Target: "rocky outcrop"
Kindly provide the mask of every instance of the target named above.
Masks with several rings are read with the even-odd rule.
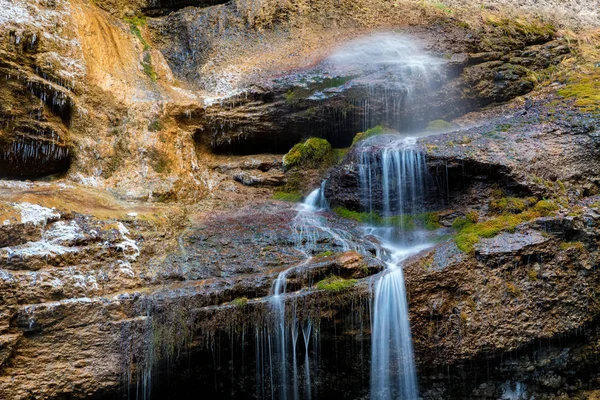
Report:
[[[431,207],[443,208],[449,203],[468,205],[483,200],[488,196],[492,184],[511,193],[545,195],[561,189],[566,181],[580,194],[593,195],[598,193],[597,168],[594,161],[600,156],[598,136],[593,122],[594,118],[567,107],[556,107],[547,99],[528,111],[515,106],[501,115],[488,116],[489,120],[469,129],[458,129],[454,132],[427,136],[419,139],[417,143],[419,149],[426,157],[430,172],[437,180],[437,184],[432,185],[433,197],[447,200]],[[332,170],[327,181],[326,195],[332,205],[338,205],[360,211],[360,182],[358,164],[360,152],[365,148],[359,145],[352,148],[341,165]],[[376,150],[379,140],[386,141],[385,136],[371,138],[366,144]],[[541,154],[552,155],[546,158]]]
[[[457,12],[419,2],[343,1],[241,1],[35,0],[0,1],[0,176],[18,181],[0,181],[0,399],[119,397],[143,393],[197,395],[197,379],[218,384],[206,389],[207,395],[241,397],[261,389],[254,379],[256,357],[264,354],[273,282],[286,269],[288,318],[311,327],[319,361],[312,380],[322,397],[358,398],[368,392],[369,317],[373,277],[383,269],[380,244],[353,223],[322,210],[310,221],[302,220],[295,205],[271,200],[274,189],[298,180],[302,190],[318,186],[321,171],[284,171],[281,156],[254,153],[281,153],[306,136],[325,136],[337,147],[349,145],[356,131],[384,122],[419,129],[434,118],[449,118],[531,92],[540,73],[573,54],[555,28],[536,19],[512,21],[480,14],[468,25]],[[419,140],[437,184],[441,223],[448,228],[471,208],[482,218],[489,213],[489,194],[500,187],[509,194],[551,196],[563,201],[558,215],[538,218],[474,245],[472,255],[459,250],[451,237],[411,259],[406,268],[415,343],[427,398],[480,398],[506,394],[505,383],[525,382],[537,396],[559,393],[577,395],[586,388],[572,376],[588,377],[593,390],[598,376],[596,275],[599,187],[597,117],[544,92],[545,105],[536,99],[466,116],[454,122],[465,129]],[[412,35],[441,65],[431,81],[414,78],[414,87],[432,89],[408,99],[406,84],[384,68],[354,74],[333,69],[328,57],[338,45],[385,28]],[[343,163],[331,171],[327,190],[331,203],[358,210],[356,150],[351,150]],[[468,365],[493,367],[498,379],[475,374],[467,381]],[[315,284],[333,275],[347,280],[343,289]],[[448,380],[438,377],[450,367],[455,371]],[[537,350],[538,341],[551,344],[544,352]],[[326,229],[310,231],[318,223]]]

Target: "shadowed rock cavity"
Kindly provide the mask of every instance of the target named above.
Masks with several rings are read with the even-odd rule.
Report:
[[[356,133],[380,124],[404,133],[420,131],[432,120],[450,120],[493,103],[504,102],[533,90],[532,72],[560,62],[565,51],[559,39],[542,46],[536,43],[552,40],[550,35],[535,41],[514,44],[509,53],[522,56],[509,59],[501,53],[476,53],[478,46],[464,44],[464,53],[446,54],[442,45],[427,52],[406,35],[395,33],[373,34],[345,43],[317,65],[280,76],[255,78],[250,85],[229,82],[227,76],[207,80],[198,74],[198,66],[210,62],[211,32],[198,36],[210,15],[189,10],[183,10],[160,21],[154,21],[153,29],[172,39],[178,45],[162,48],[163,55],[178,78],[219,94],[219,100],[207,106],[203,129],[203,139],[213,152],[244,155],[268,152],[285,153],[295,144],[311,136],[325,138],[336,148],[348,147]],[[184,17],[192,15],[199,17],[190,21]]]
[[[146,5],[142,7],[142,12],[149,16],[158,16],[165,15],[171,12],[187,7],[208,7],[221,4],[225,4],[229,0],[147,0]]]
[[[34,179],[50,175],[66,173],[70,167],[71,159],[69,152],[69,148],[51,141],[22,138],[5,144],[0,143],[0,178]]]

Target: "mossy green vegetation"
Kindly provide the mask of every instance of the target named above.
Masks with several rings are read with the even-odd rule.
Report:
[[[533,207],[536,212],[538,212],[541,216],[545,216],[549,215],[560,208],[557,204],[552,201],[548,200],[540,200]]]
[[[451,8],[444,4],[440,2],[437,2],[433,4],[434,7],[442,12],[447,14],[451,14],[454,12]]]
[[[494,27],[501,29],[505,35],[512,37],[524,36],[530,38],[542,38],[551,39],[556,33],[556,27],[550,23],[534,18],[530,19],[510,18],[502,16],[492,15],[488,15],[486,18],[486,23]]]
[[[435,230],[441,227],[439,220],[439,215],[435,212],[426,212],[414,215],[405,214],[387,217],[383,217],[374,212],[360,212],[347,209],[343,207],[336,207],[332,210],[340,217],[353,220],[363,224],[369,224],[377,226],[394,226],[406,231],[414,230],[418,228],[429,230]]]
[[[541,200],[531,206],[526,206],[521,210],[513,214],[514,209],[508,211],[503,214],[487,220],[479,222],[473,222],[465,218],[454,220],[453,227],[459,231],[455,237],[455,241],[459,249],[466,253],[472,253],[475,245],[482,238],[490,238],[495,236],[502,232],[513,232],[519,224],[541,217],[549,215],[560,207],[553,202],[546,200]],[[513,201],[513,204],[520,206],[521,201]],[[523,200],[526,205],[529,200]]]
[[[293,89],[289,89],[285,94],[284,96],[286,103],[290,105],[295,103],[296,99],[296,94]]]
[[[156,81],[158,77],[154,69],[152,62],[151,54],[148,52],[146,52],[143,57],[142,65],[144,72],[152,81]]]
[[[319,253],[315,256],[318,257],[329,257],[334,255],[335,253],[332,251],[326,251]]]
[[[557,93],[561,96],[568,99],[574,99],[574,105],[583,111],[588,112],[600,112],[600,71],[595,72],[575,74],[568,80],[567,85],[563,88],[558,90]]]
[[[584,246],[582,242],[577,241],[575,242],[564,242],[560,244],[560,247],[562,250],[575,249],[579,251],[583,250],[584,248]]]
[[[233,300],[231,303],[232,304],[237,307],[243,307],[247,305],[248,303],[248,298],[246,297],[241,297]]]
[[[163,125],[160,119],[155,119],[149,123],[147,129],[151,132],[158,132],[162,130],[163,129]]]
[[[142,62],[141,62],[144,73],[153,81],[156,81],[158,77],[154,69],[152,62],[152,58],[150,53],[151,47],[148,43],[143,36],[141,29],[146,25],[146,18],[143,16],[133,16],[135,17],[125,18],[124,21],[130,25],[130,29],[132,33],[136,36],[142,45],[144,53]]]
[[[342,207],[336,207],[332,209],[339,217],[356,221],[360,223],[371,223],[375,225],[382,225],[382,218],[378,214],[371,212],[361,212],[350,210],[346,208]]]
[[[507,294],[514,298],[516,298],[520,296],[521,294],[521,290],[515,284],[508,282],[506,284],[506,290]]]
[[[361,132],[357,133],[353,139],[352,145],[353,145],[370,137],[385,133],[386,129],[381,125],[377,125],[377,126],[371,128],[363,132]]]
[[[439,132],[448,131],[455,127],[454,126],[453,124],[444,120],[432,120],[434,121],[430,121],[425,129],[425,131],[430,132]]]
[[[335,293],[343,291],[348,289],[356,285],[357,279],[346,279],[336,275],[332,275],[320,281],[316,285],[317,289]]]
[[[153,147],[148,150],[148,155],[149,163],[153,170],[158,173],[167,173],[171,171],[170,166],[169,160],[165,152],[162,151]]]
[[[421,226],[427,230],[435,230],[441,227],[439,220],[439,215],[435,212],[424,212],[426,213],[417,214],[415,217],[417,221],[419,221]]]
[[[145,17],[141,16],[135,16],[130,18],[125,18],[124,21],[130,25],[130,29],[133,34],[138,38],[140,42],[143,46],[144,52],[150,49],[149,45],[146,41],[143,36],[140,28],[146,26],[146,21]]]
[[[330,144],[326,139],[316,138],[313,137],[303,142],[297,144],[284,156],[283,160],[284,168],[289,169],[295,167],[307,168],[308,169],[321,167],[324,165],[332,165],[336,160],[336,154],[333,150]]]
[[[519,213],[523,211],[528,207],[536,203],[537,199],[533,198],[533,200],[513,197],[501,197],[499,198],[492,198],[489,202],[489,208],[492,212],[501,214],[502,213]]]
[[[463,217],[459,217],[454,220],[452,224],[452,228],[458,231],[459,231],[473,224],[478,222],[479,217],[476,211],[470,211]]]
[[[534,282],[538,280],[538,275],[536,270],[532,269],[528,271],[528,277],[530,281]]]
[[[302,194],[299,192],[293,191],[289,192],[281,191],[275,191],[273,194],[272,198],[275,200],[291,202],[300,202],[302,199]]]

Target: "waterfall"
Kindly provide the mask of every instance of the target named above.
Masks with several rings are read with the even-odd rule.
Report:
[[[269,301],[269,305],[271,312],[271,325],[268,331],[268,366],[271,388],[271,399],[279,399],[286,400],[290,398],[296,400],[300,399],[300,388],[304,386],[304,399],[310,399],[312,390],[310,385],[309,346],[311,334],[314,330],[310,321],[302,321],[302,333],[305,353],[304,364],[305,384],[299,383],[297,352],[300,324],[293,310],[291,323],[287,323],[285,298],[287,277],[288,273],[309,263],[312,258],[312,253],[316,251],[319,238],[328,238],[344,252],[354,247],[349,240],[350,236],[346,231],[330,227],[322,214],[328,207],[324,194],[325,180],[320,187],[309,194],[303,202],[296,207],[298,212],[293,222],[293,226],[295,234],[294,240],[297,250],[305,255],[304,262],[280,272],[273,284],[272,294]],[[262,377],[257,377],[259,387],[264,387]],[[257,331],[257,344],[263,342],[259,337],[263,332]],[[259,360],[261,366],[265,363],[264,358]]]
[[[311,208],[315,210],[323,210],[328,209],[328,204],[324,194],[324,190],[326,183],[325,179],[321,184],[319,188],[314,190],[307,196],[305,200],[302,204],[305,208]]]
[[[365,233],[377,237],[384,250],[379,256],[387,267],[377,278],[374,287],[374,297],[371,324],[372,337],[370,397],[374,400],[398,399],[413,400],[418,399],[418,388],[408,310],[408,303],[402,267],[403,260],[431,245],[414,229],[414,218],[426,210],[432,201],[428,195],[432,182],[423,153],[418,149],[416,138],[397,134],[377,136],[364,141],[359,149],[360,206],[378,220],[376,225],[364,227]],[[298,212],[293,222],[295,247],[306,256],[304,263],[281,272],[274,283],[270,302],[272,323],[268,334],[269,358],[261,357],[260,361],[263,375],[267,364],[271,381],[271,398],[284,400],[316,397],[317,393],[311,387],[309,351],[310,338],[319,335],[310,321],[298,321],[293,310],[290,322],[286,321],[286,306],[285,302],[286,276],[293,269],[308,263],[326,237],[342,251],[359,250],[354,244],[350,233],[329,226],[327,219],[328,202],[324,195],[325,180],[319,188],[310,193],[297,208]],[[428,90],[430,78],[439,73],[440,61],[426,55],[404,38],[393,34],[360,39],[339,50],[324,62],[332,72],[344,76],[362,76],[370,89],[371,97],[364,101],[365,121],[370,122],[369,99],[377,100],[382,86],[387,94],[387,87],[395,87],[384,100],[391,107],[385,114],[389,120],[393,120],[398,107],[402,106],[416,89]],[[304,382],[299,382],[298,356],[297,347],[301,329],[304,342]],[[264,398],[265,388],[261,381],[260,385]],[[257,338],[257,343],[266,341]],[[402,121],[393,121],[397,125]]]
[[[423,204],[430,179],[424,158],[415,146],[416,142],[415,138],[403,138],[396,135],[377,139],[377,146],[366,143],[361,150],[359,172],[360,177],[362,205],[367,211],[379,213],[388,218],[384,227],[366,227],[370,232],[379,237],[387,254],[383,256],[387,267],[375,284],[372,324],[371,380],[371,399],[418,399],[418,390],[408,312],[408,306],[401,261],[429,246],[418,237],[407,236],[407,221],[412,221],[414,216],[425,209]]]

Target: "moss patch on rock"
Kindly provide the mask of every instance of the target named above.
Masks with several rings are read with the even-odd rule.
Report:
[[[231,304],[237,307],[243,307],[247,305],[248,303],[248,298],[244,297],[239,297],[241,298],[237,298],[232,301]]]
[[[508,212],[493,218],[479,222],[475,222],[471,219],[463,218],[454,220],[453,227],[459,231],[455,237],[455,241],[459,249],[467,253],[472,253],[475,246],[481,238],[492,238],[502,232],[514,232],[518,225],[536,218],[546,216],[557,210],[559,206],[552,202],[547,200],[540,200],[532,206],[528,207],[517,213]]]
[[[326,291],[331,292],[340,292],[348,289],[356,285],[357,279],[345,279],[336,275],[332,275],[327,278],[320,281],[316,284],[317,289]]]
[[[283,158],[283,164],[285,169],[289,169],[295,167],[310,169],[320,168],[324,165],[332,165],[335,161],[336,155],[327,139],[315,138],[310,138],[304,142],[296,144]]]
[[[511,37],[524,37],[528,39],[528,42],[532,42],[547,41],[553,38],[556,33],[556,28],[552,24],[539,19],[529,19],[511,18],[495,15],[488,15],[486,18],[486,23],[494,27],[501,29],[506,36]]]
[[[455,127],[454,126],[453,124],[444,120],[433,120],[435,121],[430,121],[425,129],[425,131],[430,132],[442,132],[450,130]]]
[[[347,209],[343,207],[335,207],[333,210],[339,217],[356,221],[363,224],[369,224],[377,226],[394,226],[406,231],[409,230],[414,230],[418,228],[428,230],[434,230],[440,228],[439,217],[438,213],[434,212],[426,212],[414,215],[407,214],[383,217],[374,212],[360,212]]]
[[[377,126],[371,128],[363,132],[361,132],[357,133],[353,139],[352,145],[353,145],[370,137],[385,133],[386,129],[381,125],[377,125]]]
[[[289,192],[283,191],[275,191],[272,196],[274,200],[275,200],[291,202],[300,202],[302,199],[302,195],[300,192],[294,191]]]
[[[588,112],[600,112],[600,68],[596,67],[599,72],[585,74],[583,73],[572,76],[568,81],[567,85],[563,88],[558,90],[557,93],[561,96],[568,99],[574,99],[574,105],[583,111]]]

